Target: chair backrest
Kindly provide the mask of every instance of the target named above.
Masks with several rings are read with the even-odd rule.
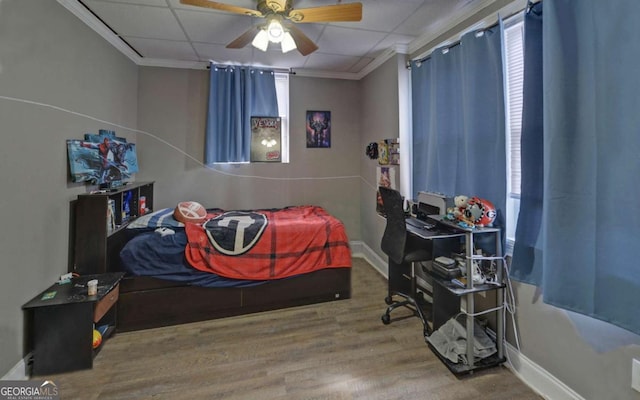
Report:
[[[381,242],[381,248],[383,252],[389,256],[391,260],[398,264],[402,263],[404,256],[407,234],[403,199],[400,193],[396,190],[380,186],[379,189],[383,204],[384,212],[386,216],[386,227]]]

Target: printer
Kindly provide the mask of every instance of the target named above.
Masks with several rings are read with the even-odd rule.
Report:
[[[417,203],[415,210],[416,218],[427,222],[429,215],[445,215],[447,212],[447,208],[454,207],[454,199],[443,194],[439,193],[423,191],[418,191]]]

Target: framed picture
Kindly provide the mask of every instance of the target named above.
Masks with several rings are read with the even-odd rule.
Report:
[[[331,111],[307,111],[306,124],[306,138],[307,148],[331,148]]]
[[[251,139],[250,162],[281,162],[281,117],[251,117]]]

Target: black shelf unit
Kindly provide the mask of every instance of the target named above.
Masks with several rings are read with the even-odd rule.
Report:
[[[432,296],[432,304],[430,318],[432,331],[436,331],[450,319],[461,314],[466,316],[466,338],[474,338],[474,316],[475,312],[474,295],[495,290],[496,296],[496,335],[495,339],[497,354],[475,361],[473,345],[473,340],[467,340],[466,357],[467,363],[453,363],[442,355],[430,344],[425,336],[429,348],[439,357],[452,373],[457,374],[470,373],[476,370],[499,365],[505,361],[504,352],[504,328],[503,324],[504,302],[504,291],[506,287],[503,277],[504,269],[504,259],[502,253],[502,242],[500,229],[491,227],[475,228],[464,228],[437,215],[429,215],[430,219],[438,222],[437,229],[421,229],[407,224],[407,230],[412,234],[434,243],[440,243],[444,240],[453,241],[460,247],[460,241],[464,241],[464,254],[467,278],[473,276],[473,262],[480,260],[489,260],[496,263],[496,276],[495,283],[475,284],[472,279],[467,279],[466,287],[459,286],[449,279],[445,279],[430,271],[426,271],[430,279],[430,289]],[[489,257],[476,255],[474,251],[474,238],[478,235],[494,235],[496,255]],[[389,271],[389,282],[392,283],[392,275],[398,274],[406,279],[395,278],[405,284],[403,289],[413,293],[409,285],[416,280],[415,274],[408,270],[406,271]],[[451,246],[447,245],[442,248],[448,250]],[[434,248],[434,258],[438,255]],[[426,290],[418,285],[417,289]]]
[[[32,375],[44,375],[92,368],[94,359],[102,348],[105,342],[116,331],[117,311],[117,302],[119,294],[119,283],[125,273],[111,273],[81,276],[74,279],[67,283],[55,283],[22,306],[27,315],[28,327],[28,343],[33,354]],[[95,350],[92,345],[93,329],[99,326],[109,326],[102,336],[102,343]],[[98,291],[96,295],[88,296],[87,291],[87,282],[93,279],[98,279]]]
[[[81,275],[88,274],[104,273],[111,270],[107,264],[108,260],[120,260],[116,253],[127,239],[125,229],[128,224],[140,216],[153,211],[153,204],[154,182],[132,182],[114,190],[102,191],[95,193],[80,194],[74,202],[74,238],[73,255],[69,272],[75,272]],[[115,228],[111,230],[108,223],[109,205],[110,199],[115,206],[114,220]],[[144,198],[144,210],[141,206],[141,198]],[[124,213],[127,208],[129,213]]]
[[[495,283],[474,283],[472,279],[468,278],[466,287],[461,287],[449,280],[436,276],[432,274],[434,285],[434,329],[445,323],[450,318],[462,313],[466,317],[466,355],[467,363],[454,363],[444,357],[427,341],[428,345],[453,374],[471,373],[477,370],[499,365],[506,361],[504,354],[504,291],[506,287],[504,283],[504,258],[502,252],[502,246],[501,229],[492,227],[472,228],[463,228],[438,216],[430,216],[440,219],[440,223],[458,233],[465,243],[465,255],[466,277],[473,277],[474,261],[490,261],[496,263],[496,278]],[[490,291],[496,291],[496,329],[495,340],[497,352],[491,356],[476,360],[474,355],[475,301],[474,295]],[[474,249],[474,237],[480,235],[494,235],[495,255],[491,256],[484,256],[476,255]],[[438,300],[443,304],[439,307]]]

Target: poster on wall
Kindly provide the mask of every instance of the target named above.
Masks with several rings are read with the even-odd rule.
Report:
[[[331,148],[331,111],[307,111],[306,124],[306,138],[307,148]]]
[[[251,117],[251,141],[250,162],[281,162],[281,117]]]
[[[100,130],[98,134],[85,134],[84,140],[74,139],[67,140],[67,148],[71,177],[73,182],[88,182],[101,185],[125,181],[131,178],[133,174],[138,173],[138,164],[135,144],[127,142],[124,138],[116,137],[114,131]]]
[[[377,166],[377,186],[380,187],[380,186],[389,188],[397,190],[396,181],[396,167],[381,166]],[[384,209],[381,196],[379,190],[376,190],[376,210],[379,215],[384,215]]]

